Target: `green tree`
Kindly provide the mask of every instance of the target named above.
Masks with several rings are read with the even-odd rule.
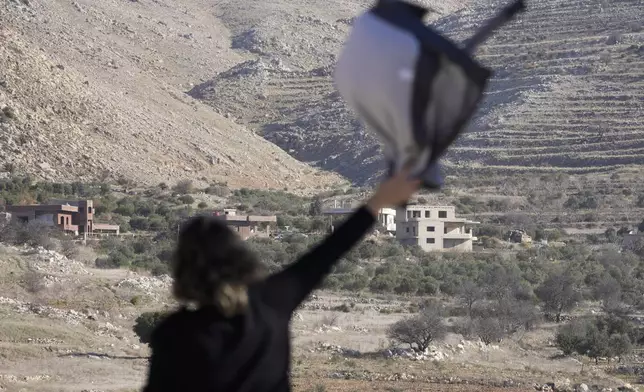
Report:
[[[611,335],[608,342],[609,352],[612,357],[619,357],[620,362],[623,356],[629,354],[632,349],[632,344],[630,339],[627,334],[615,334]]]
[[[476,320],[474,328],[478,337],[487,345],[494,343],[500,342],[503,338],[505,333],[498,318],[492,317],[484,317]]]
[[[419,279],[411,276],[405,276],[400,279],[399,284],[394,288],[394,292],[398,294],[413,294],[417,292],[419,288]]]
[[[563,354],[567,356],[583,350],[583,346],[585,342],[586,336],[587,323],[576,321],[569,324],[560,326],[556,335],[555,340],[557,347],[563,351]]]
[[[617,241],[618,240],[618,236],[616,230],[613,228],[608,228],[604,233],[605,238],[606,236],[607,241],[613,243]]]
[[[309,215],[314,216],[318,216],[322,214],[323,207],[323,203],[320,197],[315,197],[312,203],[311,204],[309,211]]]
[[[446,335],[447,329],[443,321],[443,310],[437,305],[431,305],[423,309],[419,315],[403,319],[390,326],[387,332],[387,336],[392,340],[399,343],[407,344],[411,347],[423,352],[427,349],[432,342],[442,339]]]
[[[187,194],[192,193],[194,190],[194,186],[191,180],[186,179],[178,182],[173,188],[173,189],[176,193],[184,195]]]
[[[581,295],[577,287],[577,283],[573,276],[568,272],[553,271],[539,287],[534,291],[538,298],[543,302],[545,311],[554,313],[556,317],[556,322],[559,323],[563,312],[572,310],[581,299]]]
[[[471,316],[473,306],[476,302],[485,299],[485,290],[470,280],[465,280],[461,285],[458,290],[458,296],[462,304],[466,307],[468,312],[468,316]]]
[[[394,277],[387,274],[378,275],[373,278],[370,283],[369,286],[370,291],[378,293],[387,293],[392,292],[393,288],[396,287],[396,281]]]
[[[195,201],[194,197],[190,195],[186,194],[184,195],[183,195],[178,199],[184,204],[193,204]]]
[[[585,341],[583,347],[587,355],[591,358],[595,359],[596,364],[599,358],[608,356],[610,353],[609,338],[606,332],[598,329],[595,325],[591,325],[587,330]]]

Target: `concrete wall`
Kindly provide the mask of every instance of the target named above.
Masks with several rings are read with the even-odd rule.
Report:
[[[48,213],[46,214],[41,214],[37,216],[35,220],[39,221],[48,226],[54,226],[58,224],[56,217],[56,214],[52,214]]]

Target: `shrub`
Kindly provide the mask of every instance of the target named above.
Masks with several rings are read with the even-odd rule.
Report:
[[[208,207],[208,203],[207,203],[204,201],[203,201],[199,203],[198,206],[199,209],[204,209]]]
[[[569,324],[564,325],[559,328],[555,337],[555,341],[558,348],[561,349],[564,355],[570,355],[581,350],[585,340],[587,326],[586,322],[575,321]]]
[[[177,183],[173,188],[173,190],[177,193],[185,195],[186,194],[192,193],[194,190],[194,186],[191,180],[185,179],[187,180],[182,180]]]
[[[148,221],[149,229],[155,231],[160,231],[167,230],[168,228],[168,222],[164,217],[159,215],[153,214],[148,217]]]
[[[230,191],[226,186],[216,185],[212,185],[207,188],[206,187],[205,193],[216,196],[221,197],[226,197],[230,195]]]
[[[16,114],[14,109],[12,107],[6,106],[2,109],[2,111],[6,117],[10,119],[14,119],[16,118]]]
[[[418,295],[434,295],[438,292],[439,286],[437,281],[431,277],[426,277],[421,280],[417,292]]]
[[[178,199],[184,204],[193,204],[195,201],[194,197],[193,197],[190,195],[183,195]]]
[[[337,306],[333,308],[332,309],[332,310],[341,312],[348,313],[351,311],[351,307],[345,303],[342,304]],[[336,318],[337,320],[337,315]],[[329,325],[331,324],[326,324]]]
[[[596,209],[599,205],[595,195],[589,191],[584,191],[579,194],[570,196],[566,202],[564,203],[564,207],[571,209]]]
[[[609,351],[611,356],[617,357],[621,357],[625,355],[630,353],[633,347],[630,339],[628,335],[624,334],[615,334],[610,336],[608,343]]]
[[[396,285],[396,281],[394,277],[390,275],[386,275],[378,275],[373,278],[369,284],[369,289],[373,292],[380,293],[391,292]]]
[[[113,211],[121,215],[128,216],[133,216],[136,212],[136,207],[134,203],[131,199],[127,198],[123,198],[117,202],[117,206],[115,210]]]
[[[34,271],[29,271],[24,274],[23,278],[24,282],[24,287],[29,293],[36,294],[42,291],[46,288],[45,283],[44,285],[43,275],[40,274]]]
[[[572,310],[581,299],[581,295],[577,287],[577,283],[573,277],[569,272],[554,271],[548,277],[535,291],[536,295],[543,301],[545,310],[554,313],[556,317],[556,321],[559,322],[561,317],[562,312]]]
[[[132,229],[145,231],[149,229],[150,227],[149,220],[144,217],[140,217],[136,216],[138,217],[133,217],[129,222]]]
[[[420,314],[407,318],[401,320],[391,325],[387,332],[387,336],[392,340],[398,343],[408,344],[412,348],[414,348],[422,352],[426,350],[433,341],[442,339],[446,335],[447,329],[443,321],[442,309],[436,303],[423,309]]]
[[[476,335],[487,345],[500,342],[504,336],[504,332],[502,327],[498,319],[493,317],[484,317],[476,320],[474,330],[476,331]]]
[[[133,330],[139,338],[142,343],[150,343],[152,334],[154,330],[167,315],[167,313],[163,312],[146,312],[137,317]]]
[[[70,259],[73,259],[77,257],[79,253],[79,249],[78,247],[74,241],[70,239],[66,239],[61,242],[61,251],[63,255]]]
[[[309,210],[309,215],[314,216],[318,216],[322,214],[323,206],[323,204],[321,198],[317,197],[316,197],[311,204]]]
[[[419,287],[419,283],[418,279],[410,276],[404,276],[400,281],[398,285],[394,288],[394,292],[398,294],[412,294],[416,293]]]
[[[629,353],[632,349],[631,339],[627,333],[611,332],[611,327],[600,318],[596,318],[591,320],[585,320],[575,321],[570,324],[560,327],[555,338],[558,347],[562,350],[565,355],[569,355],[575,352],[582,355],[586,355],[597,360],[601,357],[614,356],[620,357]]]

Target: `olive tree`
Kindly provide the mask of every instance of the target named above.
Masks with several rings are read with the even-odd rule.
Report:
[[[413,349],[423,352],[427,349],[432,342],[439,340],[445,337],[447,329],[443,321],[443,313],[441,308],[437,305],[430,305],[425,308],[417,315],[400,320],[389,327],[387,335],[390,339],[398,343],[407,344]]]

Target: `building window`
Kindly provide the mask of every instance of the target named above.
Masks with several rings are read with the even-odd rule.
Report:
[[[425,218],[430,218],[430,211],[428,210],[426,211],[425,212]]]
[[[92,207],[88,207],[88,214],[91,214],[92,212]]]
[[[444,234],[447,234],[448,232],[448,228],[446,227],[444,227]]]
[[[435,227],[433,226],[428,226],[427,229],[428,232],[435,232]]]
[[[447,211],[439,211],[439,218],[447,218]]]
[[[412,229],[414,237],[416,234],[416,227],[414,227]]]
[[[407,226],[406,231],[408,234],[410,230],[409,231],[409,227],[408,228]]]
[[[420,218],[421,216],[421,212],[419,211],[413,211],[413,218]]]
[[[427,238],[426,241],[426,243],[430,244],[434,244],[435,243],[435,239],[433,238]]]
[[[412,211],[407,211],[407,218],[411,218],[412,216]]]

